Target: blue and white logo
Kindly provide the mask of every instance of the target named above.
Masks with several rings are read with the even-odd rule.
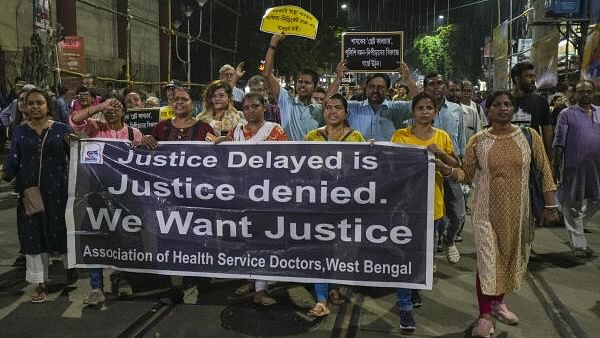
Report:
[[[103,164],[103,149],[104,143],[84,143],[82,147],[81,154],[81,163],[86,164]]]

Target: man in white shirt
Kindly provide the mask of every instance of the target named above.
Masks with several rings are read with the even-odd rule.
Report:
[[[487,126],[487,118],[484,111],[481,106],[472,100],[473,95],[474,91],[472,83],[467,80],[462,81],[463,86],[461,100],[461,104],[470,107],[478,113],[479,119],[482,128]]]

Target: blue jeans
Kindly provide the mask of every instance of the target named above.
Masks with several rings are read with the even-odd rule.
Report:
[[[103,269],[101,268],[92,268],[94,269],[89,269],[90,285],[92,289],[102,289],[103,287]]]
[[[412,289],[402,288],[397,288],[397,306],[399,310],[404,311],[411,311],[413,307],[412,298]],[[441,229],[444,223],[444,218],[439,219],[434,221],[434,233]],[[435,245],[433,245],[433,253],[435,256]]]
[[[446,213],[446,218],[448,219],[445,243],[441,243],[446,246],[450,246],[454,244],[454,239],[464,224],[466,211],[465,206],[465,200],[462,188],[460,184],[450,179],[444,179],[444,201]]]
[[[328,295],[329,287],[328,283],[316,283],[314,284],[317,301],[318,302],[327,301],[328,299]]]
[[[413,309],[412,296],[412,289],[401,288],[397,288],[397,306],[399,310],[404,311],[410,311]]]

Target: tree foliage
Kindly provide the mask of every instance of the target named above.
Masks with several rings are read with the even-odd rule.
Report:
[[[458,26],[452,25],[441,26],[437,28],[435,34],[425,34],[415,39],[413,52],[420,67],[425,74],[433,72],[440,72],[446,78],[453,77],[455,72],[455,62],[451,48],[454,36]]]

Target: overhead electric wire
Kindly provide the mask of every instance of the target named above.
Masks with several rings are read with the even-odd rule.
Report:
[[[170,35],[180,36],[178,37],[187,38],[188,35],[166,27],[158,25],[146,19],[138,17],[134,15],[128,15],[124,13],[108,8],[101,6],[95,4],[86,0],[78,0],[76,1],[87,5],[96,9],[106,11],[118,15],[127,17],[132,20],[136,21],[151,27],[156,28],[164,32],[168,32]],[[191,41],[193,42],[197,41],[221,50],[225,51],[236,54],[238,52],[236,50],[221,46],[205,40],[191,36]]]

